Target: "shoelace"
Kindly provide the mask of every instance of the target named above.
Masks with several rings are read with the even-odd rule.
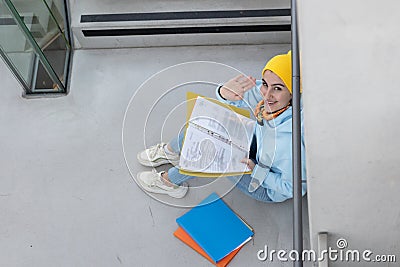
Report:
[[[153,180],[150,185],[152,187],[156,187],[157,186],[156,181],[157,180]],[[156,170],[154,169],[152,169],[152,172],[157,175],[158,175]]]
[[[157,144],[157,145],[150,147],[149,152],[149,154],[150,158],[154,158],[159,150],[159,149],[163,149],[163,144]]]
[[[166,184],[160,174],[160,177],[159,177],[161,181],[162,184],[172,189],[176,189],[180,187],[177,185],[172,185]],[[157,180],[155,180],[149,185],[152,187],[158,187]],[[152,172],[156,174],[158,175],[156,176],[159,176],[156,170],[153,169]]]

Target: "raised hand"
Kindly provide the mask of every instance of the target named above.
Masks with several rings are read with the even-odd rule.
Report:
[[[247,77],[243,75],[239,75],[231,79],[222,86],[220,90],[220,93],[222,97],[228,100],[234,100],[232,101],[241,100],[243,97],[244,93],[254,87],[256,79],[252,77],[251,76]]]

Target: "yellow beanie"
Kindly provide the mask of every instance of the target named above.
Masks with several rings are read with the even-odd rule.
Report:
[[[289,91],[291,95],[292,93],[292,68],[291,51],[290,51],[286,54],[281,54],[276,56],[269,60],[262,71],[262,76],[263,76],[266,70],[270,70],[282,79]]]

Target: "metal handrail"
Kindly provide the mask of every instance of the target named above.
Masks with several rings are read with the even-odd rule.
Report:
[[[302,255],[303,247],[303,236],[302,213],[302,175],[301,152],[301,125],[300,102],[300,74],[299,67],[298,42],[297,19],[297,13],[296,0],[291,0],[291,28],[292,50],[292,91],[293,95],[292,103],[293,107],[292,112],[292,139],[293,153],[292,157],[293,171],[293,249],[298,252],[298,255]],[[294,267],[303,267],[303,262],[300,256],[299,260],[294,262]]]

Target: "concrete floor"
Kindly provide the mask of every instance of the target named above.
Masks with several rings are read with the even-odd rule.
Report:
[[[181,118],[170,123],[165,136],[161,134],[157,124],[150,125],[147,137],[143,136],[143,115],[161,89],[153,91],[143,90],[146,85],[155,88],[166,86],[171,82],[161,74],[138,90],[139,86],[154,74],[177,63],[200,60],[210,60],[229,65],[255,77],[259,77],[259,73],[268,58],[277,53],[287,51],[288,45],[262,45],[258,46],[234,46],[125,49],[113,50],[80,50],[75,52],[72,73],[71,91],[68,96],[54,99],[25,99],[21,97],[22,89],[4,64],[0,64],[2,87],[0,101],[0,152],[1,175],[0,184],[0,266],[213,266],[179,241],[172,234],[177,227],[175,219],[187,211],[183,206],[190,206],[202,197],[202,186],[190,191],[187,198],[177,202],[171,202],[161,197],[154,198],[144,193],[134,181],[134,174],[145,169],[135,162],[134,155],[147,144],[156,143],[161,137],[172,137],[173,128],[179,127]],[[287,262],[259,262],[256,253],[266,245],[271,249],[292,249],[292,201],[278,204],[266,204],[258,202],[234,189],[224,197],[225,201],[255,229],[254,240],[247,244],[231,262],[229,266],[293,266]],[[126,162],[124,156],[121,139],[123,120],[126,109],[127,117],[124,133]],[[307,210],[305,210],[304,232],[305,244],[309,245]],[[127,109],[130,99],[135,93],[133,104]],[[167,100],[175,99],[173,94],[163,98]],[[200,185],[203,181],[193,181],[193,185]],[[155,122],[157,117],[148,117]],[[180,76],[188,74],[183,71]]]

